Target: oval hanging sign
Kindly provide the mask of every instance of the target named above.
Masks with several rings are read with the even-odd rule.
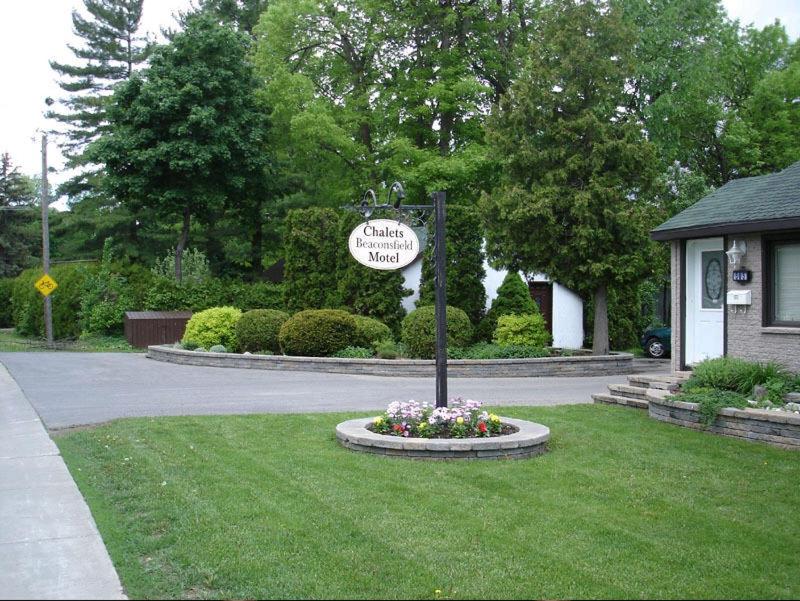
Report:
[[[370,268],[382,270],[393,270],[401,268],[413,262],[419,254],[420,246],[418,237],[410,227],[396,221],[385,219],[376,219],[359,224],[351,233],[349,239],[349,250],[352,256],[360,263]]]

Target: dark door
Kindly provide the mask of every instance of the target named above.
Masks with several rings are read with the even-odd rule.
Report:
[[[546,282],[529,282],[529,289],[532,298],[537,305],[545,320],[549,332],[552,336],[552,283]]]

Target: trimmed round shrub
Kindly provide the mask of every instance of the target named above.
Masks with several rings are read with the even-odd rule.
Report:
[[[187,324],[183,339],[184,343],[191,342],[198,344],[202,347],[208,348],[217,345],[221,345],[232,348],[235,344],[235,326],[242,314],[240,310],[233,307],[215,307],[194,314]]]
[[[551,340],[544,318],[540,313],[521,315],[503,315],[499,317],[493,339],[495,343],[505,346],[517,346],[544,347],[549,345]]]
[[[235,326],[236,347],[239,352],[253,352],[266,351],[275,352],[279,350],[278,335],[283,324],[289,319],[289,315],[282,311],[271,309],[256,309],[243,314]]]
[[[392,340],[392,334],[390,328],[378,320],[373,318],[359,315],[354,315],[356,322],[358,341],[358,346],[371,347],[377,343],[387,340]]]
[[[414,358],[430,359],[435,357],[436,339],[436,323],[434,306],[426,306],[417,309],[408,314],[402,322],[402,341],[407,348],[410,356]],[[464,311],[455,307],[447,306],[446,310],[447,320],[447,346],[462,347],[467,346],[472,336],[472,324]]]
[[[284,323],[280,330],[278,339],[282,352],[288,355],[303,356],[330,356],[357,342],[357,326],[354,316],[344,311],[332,309],[311,309],[298,312]]]
[[[226,353],[228,352],[226,347],[222,345],[213,345],[209,350],[209,352],[220,353]]]

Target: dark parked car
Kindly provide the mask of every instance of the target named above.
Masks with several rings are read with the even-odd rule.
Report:
[[[641,338],[641,345],[646,355],[652,358],[660,358],[669,357],[671,350],[671,326],[650,328],[645,331]]]

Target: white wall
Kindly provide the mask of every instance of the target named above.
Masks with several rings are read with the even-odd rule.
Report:
[[[581,348],[584,340],[583,315],[583,301],[579,296],[569,289],[555,282],[553,288],[552,312],[553,328],[553,346],[561,348]]]
[[[409,265],[402,269],[402,274],[404,278],[404,287],[413,290],[413,294],[403,298],[402,305],[407,313],[413,311],[416,307],[416,302],[420,296],[419,291],[421,279],[422,264],[423,262],[421,254],[419,258]]]
[[[580,297],[564,286],[554,282],[552,298],[553,346],[561,348],[582,348],[584,336],[583,325],[583,303]],[[405,287],[414,290],[413,294],[403,299],[403,307],[409,312],[416,308],[415,304],[419,296],[419,290],[421,275],[422,260],[420,259],[403,269],[404,282]],[[486,310],[490,308],[493,300],[497,295],[497,291],[508,272],[504,270],[493,270],[485,260],[484,265],[486,272],[484,283],[486,291]],[[542,274],[536,274],[530,281],[549,282],[548,278]]]

